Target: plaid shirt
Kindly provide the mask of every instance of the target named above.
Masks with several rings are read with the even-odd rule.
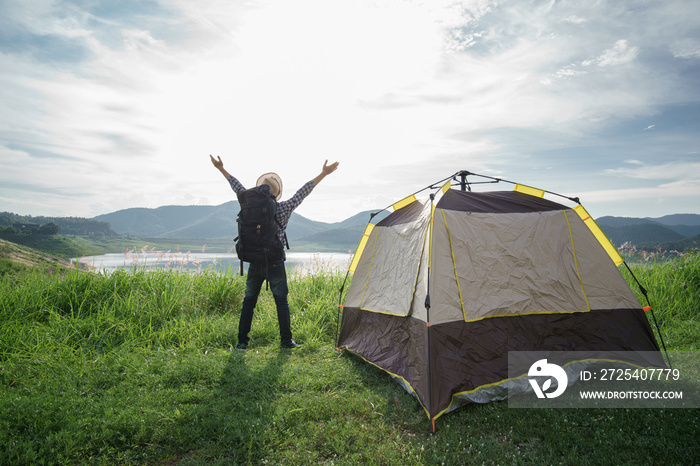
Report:
[[[278,208],[276,217],[281,227],[278,235],[282,244],[285,244],[285,231],[292,213],[312,191],[315,186],[313,179],[302,186],[289,200],[278,202]],[[234,192],[237,194],[246,189],[234,176],[230,175],[228,178],[229,183]]]

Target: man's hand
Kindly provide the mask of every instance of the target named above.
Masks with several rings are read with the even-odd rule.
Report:
[[[330,165],[328,165],[328,160],[326,159],[323,167],[322,172],[325,176],[332,173],[338,168],[339,162],[337,162],[337,161]]]
[[[218,162],[210,153],[210,157],[211,161],[215,168],[219,169],[220,171],[223,167],[223,162],[220,157],[221,156],[217,156],[218,160]]]
[[[220,157],[218,155],[216,160],[210,153],[210,157],[211,161],[215,168],[216,168],[221,172],[224,177],[228,179],[230,175],[224,168],[223,166],[223,162]]]
[[[332,173],[338,168],[339,162],[337,162],[337,161],[330,165],[328,165],[328,160],[326,160],[322,169],[322,172],[317,177],[313,179],[314,185],[318,185],[321,181],[326,176]]]

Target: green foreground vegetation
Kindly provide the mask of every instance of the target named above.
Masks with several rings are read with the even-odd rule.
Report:
[[[262,294],[254,320],[251,345],[246,353],[234,350],[245,277],[211,272],[196,274],[157,270],[98,274],[75,270],[51,274],[29,268],[9,271],[0,277],[0,464],[401,464],[696,464],[700,458],[700,409],[509,409],[506,402],[468,406],[438,418],[436,435],[429,434],[428,420],[420,404],[386,374],[348,353],[335,351],[338,293],[344,276],[321,271],[311,275],[290,277],[292,328],[301,350],[280,350],[274,303],[269,292]],[[668,350],[696,350],[700,336],[700,255],[690,255],[661,264],[632,267],[649,291]]]

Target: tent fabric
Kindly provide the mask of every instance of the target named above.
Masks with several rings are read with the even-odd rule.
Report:
[[[444,195],[438,203],[438,207],[449,210],[478,213],[508,213],[531,212],[543,212],[553,210],[560,210],[566,207],[547,199],[541,198],[518,192],[501,191],[484,193],[477,193],[460,191],[450,189]]]
[[[346,306],[355,306],[375,312],[405,316],[409,314],[419,269],[421,254],[425,239],[429,218],[430,204],[415,201],[386,218],[373,229],[365,246],[366,253],[360,259],[352,281],[359,284],[350,288],[346,300]]]
[[[452,251],[442,248],[434,248],[432,278],[439,289],[459,287],[460,293],[436,293],[431,321],[450,321],[460,317],[464,320],[475,320],[489,316],[546,312],[565,312],[588,311],[588,304],[580,284],[579,274],[574,262],[569,232],[560,212],[548,212],[538,216],[523,214],[504,215],[470,214],[443,210],[437,207],[443,218],[436,218],[433,232],[435,244],[446,243],[451,245]],[[454,309],[463,306],[462,316],[454,315]],[[460,254],[467,254],[470,261],[458,260]],[[462,303],[454,302],[462,294]]]
[[[428,398],[428,375],[425,369],[428,357],[426,323],[410,317],[400,318],[384,314],[367,312],[355,307],[343,307],[343,324],[340,331],[340,339],[345,347],[369,362],[399,379],[419,400]]]
[[[508,351],[628,351],[632,349],[652,351],[657,348],[650,325],[641,309],[621,310],[599,310],[578,314],[544,314],[486,319],[480,321],[430,325],[433,383],[431,406],[449,407],[453,395],[475,391],[508,378]],[[657,364],[663,366],[660,352]],[[457,406],[463,404],[455,400]]]
[[[438,203],[414,201],[403,206],[375,225],[361,254],[344,305],[337,347],[349,350],[397,378],[420,402],[431,419],[468,402],[482,403],[506,398],[508,384],[508,351],[660,351],[639,302],[584,217],[558,203],[520,191],[476,193],[446,189]],[[656,365],[664,366],[660,353]]]
[[[619,280],[619,271],[579,218],[564,211],[547,211],[535,216],[523,213],[496,215],[447,211],[438,205],[433,231],[435,244],[444,244],[450,247],[434,248],[432,263],[433,279],[437,288],[431,322],[449,321],[459,317],[454,313],[459,309],[464,320],[474,320],[485,317],[515,314],[589,311],[593,300],[593,308],[628,308],[636,306],[638,302],[626,282]],[[455,259],[461,254],[469,257],[468,261]]]

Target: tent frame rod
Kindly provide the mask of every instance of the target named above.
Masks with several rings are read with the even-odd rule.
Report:
[[[463,170],[454,174],[452,178],[458,181],[462,184],[462,180],[466,181],[466,177],[470,175],[473,176],[492,180],[491,183],[497,183],[502,182],[514,185],[518,185],[519,183],[511,181],[501,178],[484,175]],[[571,197],[558,193],[551,191],[545,190],[541,190],[547,193],[559,197],[564,198],[576,203],[576,204],[580,204],[580,199],[577,197]],[[479,183],[473,182],[470,184],[484,184],[489,182],[483,182]],[[459,175],[460,180],[455,179]]]
[[[673,369],[672,365],[671,360],[669,355],[658,323],[654,313],[653,308],[649,299],[647,291],[637,278],[625,260],[623,263],[630,274],[637,284],[641,293],[644,297],[646,301],[658,334],[670,368]]]
[[[418,194],[426,190],[439,190],[448,181],[455,181],[462,191],[471,191],[470,185],[481,184],[496,184],[502,182],[514,185],[520,184],[506,179],[479,174],[465,170],[461,170],[445,178],[416,191],[409,196]],[[572,197],[551,191],[543,190],[542,191],[551,195],[566,199],[580,205],[581,203],[579,197]],[[384,211],[390,208],[393,204],[370,214],[369,224],[375,216]],[[469,181],[467,176],[471,176],[486,179],[491,181]]]

